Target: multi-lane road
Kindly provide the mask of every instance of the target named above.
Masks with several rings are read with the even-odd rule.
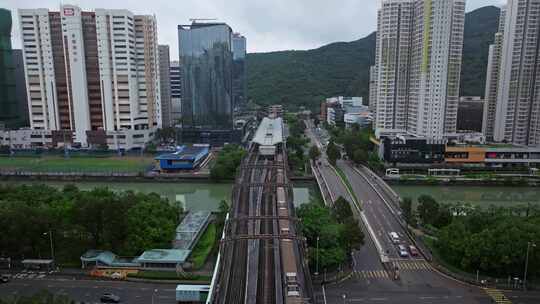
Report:
[[[347,161],[339,160],[336,165],[344,174],[359,201],[361,225],[365,235],[365,244],[360,250],[353,253],[353,273],[350,279],[340,283],[326,286],[320,290],[327,303],[479,303],[540,303],[540,295],[533,293],[507,292],[480,288],[459,282],[440,273],[435,269],[420,255],[414,257],[408,256],[400,256],[397,244],[407,247],[413,243],[405,231],[395,195],[383,181],[367,168],[356,166]],[[341,196],[353,202],[344,184],[333,167],[328,165],[324,151],[318,168],[334,198]],[[321,148],[320,133],[314,130],[311,122],[307,122],[306,133],[313,143]],[[400,240],[393,241],[389,232],[395,232]],[[393,277],[395,266],[398,270],[399,280]],[[382,261],[388,261],[387,267],[383,267]]]
[[[103,293],[108,292],[120,296],[122,303],[139,304],[146,304],[150,303],[159,304],[169,304],[176,303],[175,298],[175,292],[176,284],[158,284],[116,281],[82,280],[76,280],[64,278],[57,278],[53,276],[49,276],[42,279],[15,279],[8,283],[0,284],[0,298],[27,296],[42,290],[46,290],[55,295],[64,295],[77,302],[92,303],[100,303],[99,298]]]

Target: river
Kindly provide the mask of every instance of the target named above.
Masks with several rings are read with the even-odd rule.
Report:
[[[105,187],[117,191],[125,191],[129,190],[137,192],[149,193],[153,192],[157,193],[171,202],[180,202],[186,210],[197,211],[217,211],[220,201],[225,200],[230,203],[232,188],[232,184],[224,183],[219,183],[163,182],[79,182],[74,183],[59,181],[1,181],[5,184],[44,184],[60,188],[67,184],[74,184],[81,189],[86,190],[98,187]],[[296,207],[309,201],[315,194],[316,189],[315,184],[309,183],[295,183],[293,187],[294,203]]]
[[[221,200],[231,201],[232,185],[227,183],[203,183],[181,182],[174,183],[166,182],[79,182],[74,183],[80,188],[86,190],[98,187],[107,187],[113,190],[121,191],[125,190],[140,191],[146,193],[155,192],[172,202],[180,202],[185,209],[195,211],[201,210],[208,211],[216,211]],[[419,195],[426,194],[432,196],[441,203],[447,203],[466,202],[484,207],[491,205],[506,206],[531,203],[540,205],[540,187],[499,187],[477,186],[410,186],[396,185],[392,188],[402,197],[411,197],[414,201]],[[296,206],[306,203],[318,195],[316,185],[312,183],[295,183],[293,186],[294,202]],[[70,182],[54,181],[1,181],[7,184],[17,184],[40,183],[56,187],[62,187]]]
[[[395,185],[391,187],[402,197],[411,197],[414,201],[419,196],[424,194],[432,196],[440,203],[450,203],[465,202],[485,208],[491,205],[502,206],[509,206],[530,203],[540,205],[540,187],[516,187],[482,186],[411,186]]]

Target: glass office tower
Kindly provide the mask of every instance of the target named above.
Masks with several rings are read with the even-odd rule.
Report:
[[[12,22],[11,13],[9,10],[0,8],[0,125],[9,127],[13,126],[18,119],[18,117],[23,117],[25,113],[20,112],[16,94],[15,70],[15,66],[13,62],[13,52],[11,44],[11,34]]]
[[[233,55],[233,107],[236,109],[245,107],[247,100],[246,93],[247,89],[246,74],[246,38],[238,33],[234,33],[232,37]]]
[[[178,26],[180,64],[182,71],[182,130],[197,129],[206,134],[216,131],[233,129],[233,109],[232,76],[233,57],[231,41],[232,35],[232,30],[226,23],[201,23],[194,22],[189,26]]]

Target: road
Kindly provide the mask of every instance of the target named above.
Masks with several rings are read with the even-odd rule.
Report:
[[[306,129],[306,134],[311,141],[311,144],[318,146],[321,152],[320,165],[316,166],[322,175],[331,193],[332,199],[335,200],[341,196],[349,201],[353,201],[346,187],[343,183],[341,179],[330,165],[326,157],[326,154],[317,136],[313,130],[313,126],[311,122],[307,122],[308,126]]]
[[[412,243],[400,222],[399,210],[397,206],[395,194],[378,178],[366,168],[361,167],[357,168],[349,162],[341,160],[335,165],[343,171],[362,207],[363,219],[362,228],[366,236],[366,244],[358,251],[353,253],[353,274],[350,279],[340,283],[326,286],[325,293],[327,303],[468,303],[474,304],[491,303],[540,303],[539,294],[503,292],[498,290],[486,290],[458,282],[439,273],[426,261],[421,256],[413,257],[401,257],[397,246],[389,236],[389,232],[396,232],[399,236],[399,244],[406,246]],[[331,167],[325,169],[326,155],[322,153],[320,171],[329,184],[329,189],[337,194],[345,187]],[[382,266],[381,259],[387,259],[399,269],[399,280],[393,280],[391,272],[387,271]],[[320,140],[314,132],[310,130],[313,126],[309,124],[306,133],[316,145],[320,146]],[[373,234],[368,234],[365,230],[370,230]]]
[[[117,281],[77,280],[58,279],[51,277],[47,277],[43,279],[15,279],[6,284],[0,284],[0,297],[27,296],[42,290],[48,290],[51,294],[64,295],[75,301],[89,303],[99,303],[99,298],[104,292],[109,292],[120,296],[122,303],[139,304],[146,304],[150,303],[161,304],[169,304],[176,303],[175,298],[175,292],[176,284],[157,284]]]

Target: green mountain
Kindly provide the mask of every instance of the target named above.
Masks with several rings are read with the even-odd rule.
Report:
[[[303,51],[284,51],[264,53],[250,53],[247,58],[248,74],[248,96],[255,102],[263,105],[281,103],[289,107],[295,108],[302,106],[317,110],[319,104],[324,98],[338,95],[349,96],[363,96],[366,103],[369,95],[369,68],[374,63],[375,41],[375,32],[366,37],[352,42],[341,42],[329,44],[316,49]],[[489,43],[493,43],[493,36],[497,29],[498,23],[499,9],[493,6],[487,6],[468,13],[466,17],[461,91],[461,95],[484,95],[485,77]]]

